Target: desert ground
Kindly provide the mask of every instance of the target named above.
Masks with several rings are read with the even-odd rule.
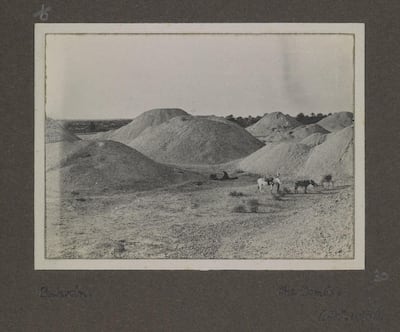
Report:
[[[276,114],[266,120],[273,118],[274,128],[268,132],[268,126],[258,126],[259,137],[222,119],[194,118],[180,111],[174,116],[158,112],[155,120],[147,115],[119,129],[92,135],[75,135],[56,123],[50,121],[47,129],[46,216],[46,257],[70,259],[154,259],[158,258],[177,259],[293,259],[352,258],[354,247],[354,198],[352,130],[349,123],[341,126],[334,117],[335,126],[325,120],[334,130],[313,126],[301,126],[293,121],[277,130],[275,125],[282,122]],[[335,186],[310,186],[305,194],[303,187],[296,193],[293,186],[296,180],[313,178],[317,181],[328,172],[334,176]],[[282,184],[279,191],[265,187],[261,193],[257,187],[257,178],[279,172]],[[223,169],[235,180],[210,180],[210,173],[221,179]],[[222,137],[228,137],[225,144]]]
[[[308,193],[289,194],[279,198],[271,194],[267,188],[262,194],[258,192],[255,184],[256,176],[243,175],[236,181],[217,181],[191,182],[169,188],[138,192],[113,192],[102,195],[80,194],[48,198],[47,233],[47,255],[51,258],[181,258],[189,259],[218,258],[347,258],[352,256],[352,222],[353,218],[352,209],[353,187],[349,184],[330,189],[319,188]],[[249,202],[258,199],[259,205],[257,212],[249,212]],[[241,205],[245,207],[246,212],[235,212],[234,208]],[[236,191],[244,196],[231,196],[230,193]]]

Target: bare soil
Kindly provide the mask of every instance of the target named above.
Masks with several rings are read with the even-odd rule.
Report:
[[[257,192],[256,175],[239,174],[239,179],[226,181],[193,181],[152,190],[138,192],[128,191],[112,191],[97,195],[74,191],[61,193],[48,188],[46,206],[46,258],[60,258],[105,259],[110,258],[133,259],[154,259],[158,258],[181,259],[205,259],[209,258],[232,259],[265,259],[282,258],[286,259],[349,258],[353,258],[353,197],[354,189],[351,180],[332,189],[317,187],[306,193],[293,194],[293,182],[284,179],[283,187],[292,192],[283,196],[271,194],[267,187],[263,193]],[[249,200],[258,200],[258,212],[250,212]],[[244,206],[245,212],[233,212],[240,205]],[[244,195],[229,195],[235,191]]]

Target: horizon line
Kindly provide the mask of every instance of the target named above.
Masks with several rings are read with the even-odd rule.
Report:
[[[267,112],[261,115],[254,115],[256,116],[250,114],[246,116],[240,116],[242,115],[237,116],[233,114],[224,115],[208,114],[195,114],[187,113],[192,116],[214,116],[218,117],[225,118],[231,115],[237,118],[241,117],[242,118],[246,118],[251,117],[255,118],[260,116],[261,118],[268,114],[276,113],[280,113],[291,116],[291,117],[296,118],[299,114],[310,115],[314,113],[315,115],[320,114],[328,116],[329,114],[342,113],[342,112],[355,113],[352,111],[338,111],[325,113],[319,112],[318,113],[312,112],[306,113],[300,112],[295,115],[288,114],[281,111],[275,111],[273,112]],[[47,114],[46,113],[46,117],[56,120],[65,120],[72,121],[85,120],[89,121],[120,120],[130,120],[134,119],[138,117],[148,111],[145,111],[134,117],[113,117],[107,118],[109,117],[99,118],[67,118],[53,117]],[[181,109],[186,112],[182,107]],[[147,110],[149,111],[155,108]],[[163,109],[168,109],[167,107]]]

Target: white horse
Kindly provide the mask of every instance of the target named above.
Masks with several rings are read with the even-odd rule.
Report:
[[[278,193],[281,185],[281,182],[279,178],[280,174],[278,173],[276,177],[266,177],[257,179],[258,190],[261,192],[262,192],[262,188],[266,185],[270,186],[270,187],[271,193],[275,185],[277,187],[277,191]]]
[[[262,192],[262,188],[265,186],[270,186],[272,192],[273,184],[273,178],[271,177],[264,177],[266,178],[261,178],[257,179],[258,190],[261,192]]]

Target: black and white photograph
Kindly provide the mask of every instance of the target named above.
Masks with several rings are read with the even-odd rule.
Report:
[[[35,269],[192,269],[297,270],[364,269],[364,24],[266,24],[35,24]]]

